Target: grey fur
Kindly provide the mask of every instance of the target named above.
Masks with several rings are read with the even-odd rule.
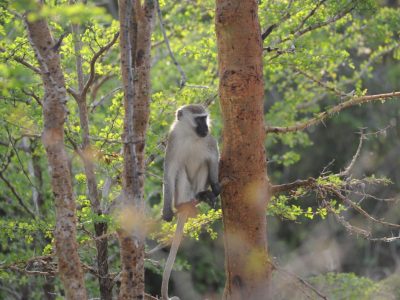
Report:
[[[181,117],[176,119],[172,126],[168,139],[164,163],[164,183],[163,194],[164,198],[163,215],[163,219],[167,221],[172,220],[174,208],[180,204],[191,201],[197,198],[198,193],[205,191],[210,184],[214,194],[218,197],[219,192],[218,175],[218,165],[219,155],[217,141],[209,134],[204,137],[199,137],[195,131],[195,127],[194,117],[200,115],[209,115],[202,105],[191,104],[178,109],[181,113]]]

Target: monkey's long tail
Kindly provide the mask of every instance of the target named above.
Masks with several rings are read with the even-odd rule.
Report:
[[[182,239],[183,235],[183,229],[188,217],[188,212],[183,211],[178,214],[177,221],[177,225],[168,257],[165,266],[163,274],[161,292],[162,300],[169,300],[168,293],[168,285],[171,273],[178,249]]]

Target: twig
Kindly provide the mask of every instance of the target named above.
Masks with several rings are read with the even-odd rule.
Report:
[[[36,217],[33,211],[30,210],[25,204],[23,200],[17,192],[15,188],[5,177],[1,171],[0,173],[0,177],[7,186],[13,195],[15,196],[19,203],[30,216],[31,214],[31,216],[34,220]]]
[[[101,99],[93,103],[90,111],[92,112],[105,101],[108,97],[117,92],[121,90],[123,88],[120,86],[112,90],[101,98]]]
[[[371,221],[379,224],[387,226],[396,228],[400,228],[400,224],[396,224],[380,220],[379,220],[375,218],[369,214],[359,206],[349,199],[341,194],[340,192],[333,188],[326,187],[327,191],[328,191],[335,195],[343,202],[349,205],[350,206],[362,215]]]
[[[95,102],[95,100],[97,96],[98,90],[109,80],[115,77],[117,75],[115,74],[111,74],[109,73],[104,76],[100,78],[98,82],[96,82],[91,90],[91,96],[92,102]]]
[[[12,55],[11,58],[15,61],[25,66],[29,69],[33,71],[33,72],[37,74],[41,74],[41,73],[40,69],[27,62],[24,58]],[[3,48],[0,48],[0,52],[5,52],[7,51]]]
[[[330,206],[331,205],[327,205],[327,209],[333,214],[335,218],[338,222],[340,224],[346,229],[349,234],[353,234],[360,235],[369,240],[371,237],[371,233],[368,231],[359,227],[354,226],[352,225],[348,222],[341,216],[336,213]]]
[[[57,271],[43,271],[29,270],[20,268],[16,266],[12,266],[8,269],[15,271],[16,271],[23,274],[30,275],[39,275],[46,276],[53,275],[57,274]]]
[[[320,0],[316,5],[308,14],[301,22],[296,28],[297,29],[293,30],[292,34],[296,34],[294,33],[299,32],[309,18],[313,16],[317,10],[326,0]]]
[[[342,177],[344,176],[348,176],[351,170],[354,166],[361,152],[361,150],[363,143],[364,137],[365,139],[363,132],[360,133],[360,138],[358,147],[351,161],[344,171],[341,172],[337,175]]]
[[[14,152],[11,149],[7,155],[6,154],[6,159],[2,161],[2,164],[1,168],[0,173],[2,173],[7,170],[8,167],[11,162],[11,158],[12,158]],[[9,149],[9,143],[5,143],[1,142],[1,144],[7,147],[7,153]]]
[[[296,67],[293,67],[294,70],[309,79],[313,82],[317,83],[320,86],[332,92],[338,96],[342,97],[346,96],[346,93],[343,92],[338,90],[334,87],[329,86],[328,84],[316,78],[310,74]]]
[[[25,66],[29,69],[33,71],[34,73],[39,74],[41,73],[39,68],[36,67],[29,63],[23,59],[19,57],[13,57],[14,60]]]
[[[203,106],[209,107],[215,100],[218,96],[218,93],[215,93],[205,100],[203,104],[205,105]]]
[[[315,184],[316,180],[315,178],[309,178],[306,180],[297,180],[291,183],[284,184],[278,185],[272,185],[270,188],[271,195],[276,195],[274,194],[290,191],[297,189],[301,187],[311,187]]]
[[[395,241],[400,240],[400,234],[399,236],[389,237],[374,238],[370,238],[369,240],[374,241],[380,241],[390,243]]]
[[[90,62],[90,74],[88,79],[83,89],[81,96],[85,97],[90,87],[94,80],[95,76],[95,65],[99,57],[113,46],[117,40],[119,36],[119,32],[117,32],[116,34],[115,32],[113,39],[107,44],[99,49],[99,50],[93,57]]]
[[[12,295],[16,300],[20,300],[22,298],[20,294],[19,294],[15,291],[12,289],[7,287],[2,284],[0,284],[0,289]]]
[[[400,97],[400,92],[394,92],[390,93],[354,97],[331,108],[325,111],[320,113],[315,117],[306,121],[305,122],[290,126],[282,127],[266,126],[266,133],[282,133],[295,132],[303,130],[316,124],[324,121],[325,119],[342,110],[353,106],[362,104],[378,100],[382,100],[395,97]]]
[[[339,20],[352,11],[355,7],[355,5],[352,6],[348,8],[349,9],[344,10],[335,16],[327,20],[326,21],[311,25],[306,28],[295,33],[295,36],[298,37],[305,34],[306,33],[311,31],[325,26],[335,22]]]
[[[290,18],[290,9],[294,1],[295,0],[290,0],[290,1],[286,9],[286,11],[282,17],[278,22],[271,25],[262,33],[262,40],[264,40],[271,34],[273,30],[283,23],[285,21]]]
[[[158,251],[162,249],[166,246],[168,245],[161,243],[157,245],[153,248],[145,253],[146,257],[149,256],[150,256]]]
[[[381,53],[375,53],[379,51],[379,50],[376,51],[370,55],[368,61],[366,61],[366,63],[361,66],[359,72],[355,74],[355,77],[349,79],[342,82],[343,87],[344,86],[349,84],[353,84],[356,81],[361,78],[370,70],[370,66],[371,66],[379,59],[385,55],[386,55],[400,47],[400,43],[396,42],[393,44],[385,50],[381,50]]]
[[[163,22],[162,15],[160,7],[159,2],[158,0],[155,0],[157,12],[159,17],[160,28],[165,42],[167,48],[170,56],[178,70],[181,76],[180,87],[181,88],[185,86],[187,79],[186,75],[182,68],[176,59],[171,49],[168,37],[165,30]]]
[[[345,16],[352,11],[355,7],[355,5],[353,5],[346,9],[340,12],[336,15],[330,18],[325,21],[314,24],[309,26],[304,29],[297,31],[293,33],[294,37],[297,38],[307,33],[316,29],[318,29],[333,23],[339,20]],[[291,37],[286,37],[286,38],[279,40],[278,41],[273,44],[276,45],[280,43],[285,42],[291,39]]]
[[[11,135],[8,129],[8,127],[5,127],[5,129],[7,133],[8,138],[13,150],[16,155],[18,162],[21,168],[22,172],[27,179],[33,188],[34,187],[37,191],[38,189],[35,185],[31,180],[24,167],[21,159],[18,152],[15,144],[12,139]]]
[[[271,262],[271,263],[276,270],[282,273],[294,278],[303,285],[307,288],[313,291],[319,298],[327,300],[328,298],[323,294],[319,291],[307,281],[301,277],[283,268],[282,268],[275,263],[273,262]]]
[[[41,101],[39,97],[33,92],[28,91],[22,88],[22,92],[26,95],[32,97],[41,107],[43,106]]]

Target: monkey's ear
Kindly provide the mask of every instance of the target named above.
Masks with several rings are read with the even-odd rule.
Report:
[[[177,111],[176,116],[179,121],[181,119],[183,115],[183,111],[181,109]]]

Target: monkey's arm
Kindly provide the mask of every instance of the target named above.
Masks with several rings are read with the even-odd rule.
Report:
[[[174,148],[173,141],[174,140],[172,135],[169,136],[164,160],[163,193],[163,211],[162,216],[163,220],[170,222],[174,216],[172,206],[173,204],[173,199],[175,192],[175,183],[177,172],[176,164],[173,159],[174,153],[170,150]]]
[[[211,157],[208,161],[209,175],[209,181],[212,191],[216,198],[220,193],[221,189],[220,185],[218,181],[219,158],[219,154],[217,142],[213,137],[210,137],[209,145],[209,149],[211,153]]]
[[[211,136],[209,136],[208,143],[209,158],[207,159],[208,175],[208,184],[210,184],[212,191],[207,190],[197,193],[196,198],[199,201],[206,202],[211,208],[215,208],[217,200],[217,198],[220,193],[221,189],[218,180],[218,170],[219,166],[218,165],[219,157],[218,146],[216,140]]]

